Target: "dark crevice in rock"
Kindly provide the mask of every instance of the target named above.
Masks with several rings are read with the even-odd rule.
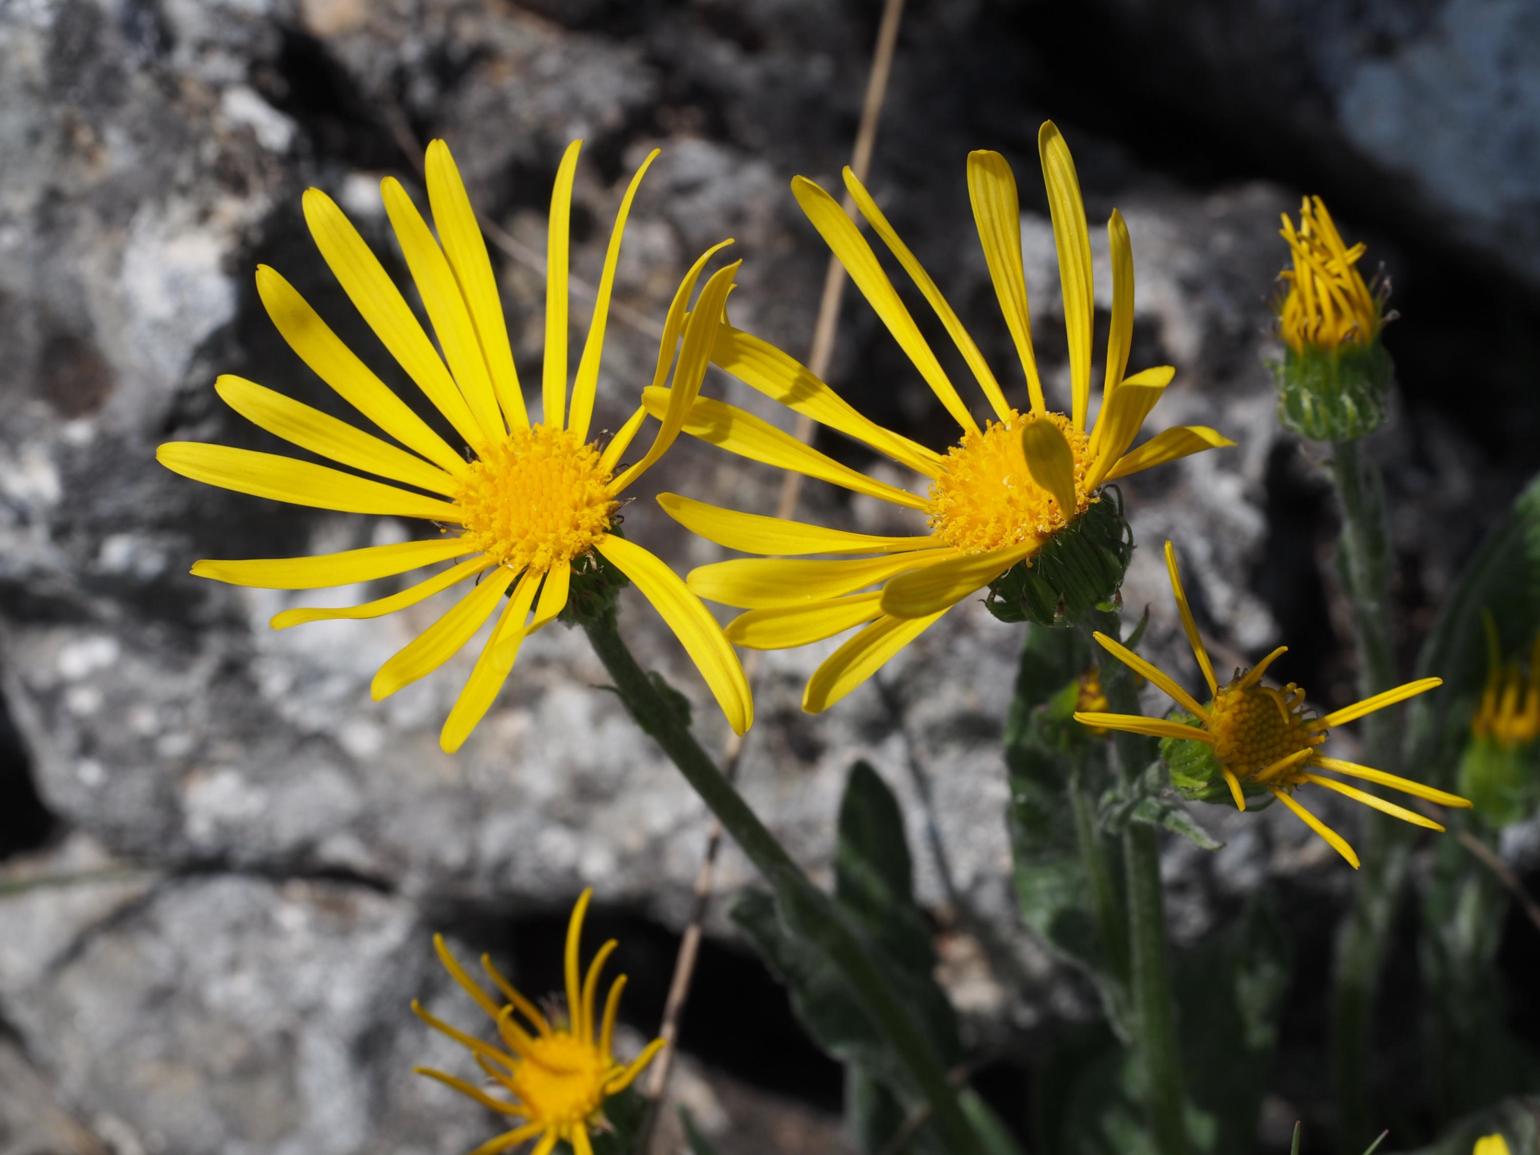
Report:
[[[44,803],[34,782],[29,757],[5,703],[0,700],[0,861],[17,854],[44,846],[57,832],[60,824]]]
[[[223,856],[209,856],[179,861],[167,868],[166,881],[174,881],[229,876],[267,881],[277,884],[288,883],[320,883],[356,887],[384,895],[397,894],[396,882],[385,877],[336,865],[315,866],[301,862],[255,863],[237,862]]]

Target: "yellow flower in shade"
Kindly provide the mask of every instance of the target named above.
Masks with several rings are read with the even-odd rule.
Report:
[[[640,407],[604,445],[591,434],[602,346],[625,221],[654,151],[637,171],[622,199],[606,252],[591,323],[568,388],[568,271],[571,198],[580,142],[570,144],[558,169],[550,214],[541,421],[533,421],[521,392],[492,266],[461,177],[445,143],[435,140],[426,151],[426,180],[433,230],[395,178],[382,182],[384,206],[438,343],[436,348],[397,286],[334,201],[314,188],[303,197],[305,220],[322,255],[357,310],[454,434],[448,441],[364,365],[285,279],[265,265],[257,272],[258,293],[273,323],[296,354],[346,402],[390,441],[238,376],[221,376],[215,390],[232,409],[263,430],[358,473],[285,456],[213,444],[174,441],[157,450],[161,464],[196,481],[291,504],[431,522],[417,540],[301,558],[198,561],[192,573],[229,584],[296,590],[351,585],[442,563],[454,563],[401,591],[354,606],[288,609],[271,619],[275,629],[326,619],[372,618],[402,610],[458,585],[470,586],[444,614],[379,668],[370,689],[377,700],[434,671],[465,646],[495,613],[495,624],[440,734],[444,749],[455,751],[486,712],[514,665],[523,639],[559,615],[567,604],[575,570],[581,576],[599,555],[633,582],[669,625],[701,672],[735,731],[751,724],[750,693],[740,663],[707,609],[657,557],[616,533],[622,494],[672,445],[699,386],[737,265],[711,275],[687,319],[685,309],[714,247],[687,272],[666,315],[653,386],[661,387],[673,365],[671,399],[648,451],[626,467],[621,460],[647,417]]]
[[[792,357],[746,332],[723,326],[712,359],[748,385],[832,430],[846,435],[919,475],[921,486],[905,489],[851,469],[743,410],[708,398],[694,402],[685,432],[752,460],[815,478],[909,510],[919,524],[912,535],[876,536],[734,511],[673,494],[659,496],[665,511],[692,531],[725,547],[761,555],[798,555],[734,560],[695,569],[689,586],[706,599],[747,610],[727,627],[730,640],[752,649],[800,646],[858,628],[814,673],[804,692],[804,709],[821,712],[855,688],[953,606],[1030,558],[1098,503],[1103,485],[1194,452],[1232,443],[1206,427],[1173,428],[1130,448],[1175,371],[1165,366],[1125,377],[1133,327],[1133,262],[1128,230],[1116,211],[1109,222],[1113,300],[1100,411],[1091,426],[1093,323],[1092,259],[1088,229],[1072,158],[1058,129],[1046,122],[1038,138],[1058,254],[1067,330],[1071,412],[1050,412],[1033,350],[1021,247],[1017,187],[1010,167],[999,153],[978,150],[968,156],[967,181],[984,256],[1025,377],[1026,410],[1015,408],[956,313],[853,173],[845,169],[844,183],[865,221],[914,283],[974,376],[994,416],[981,426],[946,373],[860,229],[828,191],[800,176],[791,187],[802,209],[961,432],[953,446],[941,454],[866,418]],[[660,413],[671,399],[660,389],[644,395],[650,410]]]
[[[1331,730],[1443,684],[1441,678],[1425,678],[1393,688],[1320,717],[1307,707],[1305,691],[1291,682],[1280,689],[1261,683],[1266,671],[1288,648],[1280,645],[1254,667],[1221,686],[1205,651],[1181,583],[1174,548],[1166,543],[1166,562],[1183,627],[1207,686],[1209,699],[1203,704],[1167,674],[1103,633],[1094,634],[1098,643],[1129,668],[1157,686],[1178,705],[1174,715],[1163,719],[1102,712],[1076,713],[1076,720],[1087,725],[1200,744],[1210,753],[1238,809],[1246,810],[1245,786],[1265,790],[1276,798],[1357,869],[1360,861],[1350,844],[1292,797],[1300,786],[1310,784],[1330,790],[1407,822],[1439,831],[1445,828],[1429,818],[1318,772],[1322,770],[1369,782],[1450,807],[1469,808],[1469,800],[1384,771],[1328,756],[1320,748]]]
[[[1493,1134],[1478,1139],[1473,1149],[1472,1155],[1511,1155],[1509,1146],[1501,1134]]]
[[[1475,738],[1506,750],[1514,750],[1540,740],[1540,633],[1534,640],[1527,675],[1516,661],[1502,662],[1494,623],[1488,618],[1486,623],[1489,636],[1489,672],[1482,697],[1471,724]]]
[[[1362,242],[1347,248],[1320,197],[1307,197],[1303,199],[1298,226],[1283,214],[1281,234],[1290,247],[1292,266],[1280,275],[1288,287],[1279,311],[1281,337],[1298,354],[1310,348],[1330,350],[1373,343],[1383,325],[1383,293],[1370,289],[1357,266],[1367,249]]]
[[[504,1001],[500,1003],[456,961],[439,935],[434,944],[443,966],[495,1024],[500,1045],[482,1041],[431,1015],[414,1000],[412,1010],[425,1022],[470,1050],[487,1081],[485,1088],[438,1070],[417,1067],[417,1073],[436,1079],[519,1124],[477,1147],[470,1155],[493,1155],[538,1137],[532,1155],[549,1155],[559,1140],[568,1142],[578,1155],[592,1155],[590,1130],[607,1126],[602,1113],[606,1100],[627,1088],[665,1045],[664,1039],[653,1040],[629,1065],[616,1061],[612,1047],[617,1008],[627,980],[623,974],[612,982],[599,1017],[597,994],[602,967],[619,944],[611,939],[600,948],[584,975],[580,971],[580,937],[592,891],[584,890],[573,910],[567,933],[565,955],[566,1017],[553,1019],[515,989],[484,954],[480,962]]]

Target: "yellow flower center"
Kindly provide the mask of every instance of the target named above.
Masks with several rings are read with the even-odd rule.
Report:
[[[1039,419],[1051,421],[1063,434],[1073,453],[1076,507],[1067,518],[1057,499],[1032,478],[1022,449],[1020,432],[1030,419],[1013,410],[1004,422],[990,421],[982,431],[967,433],[945,456],[941,474],[932,485],[929,497],[929,518],[932,531],[947,544],[973,554],[1047,538],[1085,510],[1089,502],[1085,481],[1089,463],[1089,438],[1060,413],[1051,413]]]
[[[607,488],[611,474],[601,468],[599,450],[559,428],[537,425],[513,431],[484,457],[472,462],[456,501],[463,513],[464,534],[484,553],[511,570],[543,572],[589,552],[608,531],[618,503]]]
[[[1255,778],[1279,760],[1304,749],[1312,749],[1324,742],[1325,730],[1319,719],[1306,712],[1304,691],[1292,682],[1281,690],[1261,685],[1246,686],[1239,681],[1220,689],[1209,705],[1210,717],[1205,727],[1214,739],[1214,754],[1219,763],[1240,778]],[[1289,785],[1304,768],[1301,764],[1266,779],[1276,785]]]
[[[501,1078],[516,1094],[530,1120],[559,1125],[581,1122],[598,1111],[605,1097],[605,1086],[615,1069],[598,1048],[562,1031],[535,1037],[527,1055],[520,1060],[515,1070]]]

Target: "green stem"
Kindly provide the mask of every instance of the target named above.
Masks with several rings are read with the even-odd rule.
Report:
[[[583,623],[586,634],[633,718],[658,743],[774,890],[783,916],[821,947],[843,976],[849,988],[893,1048],[928,1105],[934,1123],[948,1151],[960,1154],[980,1151],[980,1144],[944,1071],[923,1031],[890,986],[887,976],[839,914],[832,900],[816,887],[752,810],[695,738],[680,707],[638,663],[619,635],[613,610]]]
[[[1341,1139],[1350,1146],[1371,1130],[1367,1073],[1371,1068],[1371,1043],[1375,1002],[1386,953],[1391,921],[1405,880],[1407,855],[1403,832],[1372,824],[1365,828],[1362,843],[1364,867],[1354,894],[1354,903],[1337,937],[1332,996],[1333,1066]],[[1397,676],[1390,624],[1389,572],[1391,556],[1379,472],[1361,453],[1358,441],[1335,442],[1330,471],[1341,509],[1340,569],[1353,607],[1359,659],[1359,692],[1364,698],[1394,685]],[[1370,764],[1393,771],[1397,769],[1399,745],[1388,714],[1378,713],[1365,719],[1365,746]]]
[[[1068,790],[1081,864],[1089,880],[1100,933],[1108,964],[1117,985],[1125,989],[1128,981],[1128,956],[1124,930],[1124,916],[1108,862],[1107,850],[1095,827],[1093,809],[1093,799],[1088,796],[1081,778],[1082,773],[1078,770],[1071,775]]]
[[[1184,1112],[1185,1096],[1166,950],[1166,932],[1157,832],[1150,826],[1130,822],[1122,839],[1126,868],[1131,960],[1131,990],[1136,1043],[1142,1059],[1147,1099],[1157,1148],[1164,1155],[1188,1155]]]

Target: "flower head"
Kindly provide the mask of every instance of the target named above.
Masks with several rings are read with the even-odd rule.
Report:
[[[619,944],[611,939],[600,948],[584,975],[580,973],[580,937],[592,891],[584,890],[573,910],[567,933],[565,956],[566,1016],[547,1015],[511,985],[485,954],[480,963],[504,1001],[494,998],[450,953],[441,935],[434,936],[435,950],[447,971],[495,1024],[500,1045],[483,1041],[431,1015],[414,1000],[412,1010],[425,1022],[470,1050],[488,1082],[489,1090],[438,1070],[417,1067],[417,1072],[450,1086],[497,1113],[522,1122],[476,1148],[470,1155],[492,1155],[539,1136],[532,1155],[549,1155],[558,1141],[566,1140],[579,1155],[591,1155],[590,1129],[604,1127],[604,1102],[628,1087],[666,1043],[655,1039],[629,1065],[616,1061],[612,1047],[617,1008],[627,980],[623,974],[613,981],[599,1017],[597,994],[602,967]]]
[[[968,157],[967,175],[975,222],[1002,313],[1018,354],[1026,387],[1020,406],[1013,404],[959,317],[854,174],[846,168],[843,181],[859,212],[926,301],[968,367],[993,415],[981,425],[932,350],[861,230],[830,193],[803,177],[792,182],[796,200],[957,427],[957,441],[941,453],[867,419],[789,355],[746,332],[724,325],[713,349],[713,361],[755,389],[919,474],[919,486],[904,488],[851,469],[743,410],[707,398],[695,401],[684,431],[751,460],[809,476],[908,510],[918,523],[913,534],[881,537],[743,513],[670,494],[658,499],[673,518],[717,544],[766,557],[707,565],[690,574],[690,587],[710,600],[747,610],[727,628],[731,640],[748,648],[785,648],[858,630],[814,673],[803,696],[806,710],[822,711],[856,687],[958,602],[1050,549],[1077,550],[1076,565],[1028,570],[1035,580],[1049,569],[1097,575],[1095,591],[1061,590],[1046,599],[1049,612],[1071,599],[1088,605],[1114,594],[1127,562],[1126,527],[1102,487],[1129,474],[1230,442],[1206,426],[1169,429],[1132,449],[1141,427],[1174,375],[1169,366],[1126,375],[1133,327],[1133,263],[1128,230],[1117,211],[1108,223],[1114,292],[1101,405],[1091,424],[1094,303],[1090,238],[1073,162],[1059,130],[1047,123],[1038,139],[1059,260],[1069,354],[1071,402],[1067,413],[1050,411],[1033,349],[1021,246],[1017,185],[1008,163],[997,153],[979,150]],[[645,398],[656,413],[670,400],[662,390]]]
[[[570,381],[568,369],[568,269],[571,196],[580,142],[570,144],[558,169],[550,214],[541,420],[532,420],[519,383],[492,264],[460,175],[446,144],[435,140],[426,151],[426,179],[432,230],[398,180],[382,184],[384,206],[437,342],[437,348],[384,267],[334,202],[318,189],[304,194],[304,214],[318,249],[359,313],[453,433],[447,440],[367,368],[284,278],[266,265],[257,271],[258,296],[293,352],[383,437],[237,376],[221,376],[215,390],[231,408],[261,429],[354,472],[287,456],[196,442],[169,442],[156,452],[163,466],[207,484],[292,504],[430,522],[416,540],[301,558],[198,561],[193,574],[236,585],[298,590],[355,584],[442,563],[454,563],[402,590],[358,605],[288,609],[271,619],[277,630],[314,620],[376,618],[470,583],[445,613],[380,668],[371,687],[377,700],[432,672],[463,648],[495,614],[495,623],[440,735],[445,750],[457,750],[490,706],[514,665],[523,639],[559,616],[602,560],[636,584],[676,634],[738,732],[751,724],[750,693],[739,662],[706,608],[660,560],[619,533],[621,496],[671,446],[698,391],[737,265],[725,266],[707,280],[691,313],[685,312],[714,247],[688,270],[666,315],[653,385],[660,389],[673,367],[672,386],[650,449],[627,467],[622,460],[648,415],[640,407],[607,443],[591,434],[605,328],[626,218],[655,150],[638,169],[622,199],[606,252],[591,323]]]
[[[1459,781],[1462,790],[1470,795],[1483,818],[1498,827],[1527,818],[1540,791],[1540,634],[1534,640],[1527,673],[1516,657],[1504,662],[1495,621],[1488,615],[1485,620],[1489,657],[1489,671],[1483,692],[1470,725],[1470,738],[1461,760]]]
[[[1255,666],[1220,685],[1200,637],[1181,583],[1173,546],[1166,543],[1166,559],[1172,587],[1185,632],[1207,686],[1208,700],[1202,703],[1170,676],[1103,633],[1094,637],[1114,657],[1162,690],[1177,706],[1166,719],[1098,712],[1078,712],[1075,718],[1083,724],[1163,738],[1167,764],[1207,767],[1223,780],[1238,810],[1247,809],[1247,792],[1272,794],[1357,869],[1359,858],[1347,842],[1295,799],[1294,792],[1306,784],[1330,790],[1407,822],[1436,830],[1444,828],[1429,818],[1324,774],[1320,770],[1380,785],[1450,807],[1470,807],[1469,800],[1387,772],[1326,755],[1321,749],[1331,730],[1443,684],[1440,678],[1425,678],[1391,689],[1322,716],[1307,706],[1305,690],[1291,682],[1280,688],[1262,683],[1265,673],[1288,649],[1280,645]]]

